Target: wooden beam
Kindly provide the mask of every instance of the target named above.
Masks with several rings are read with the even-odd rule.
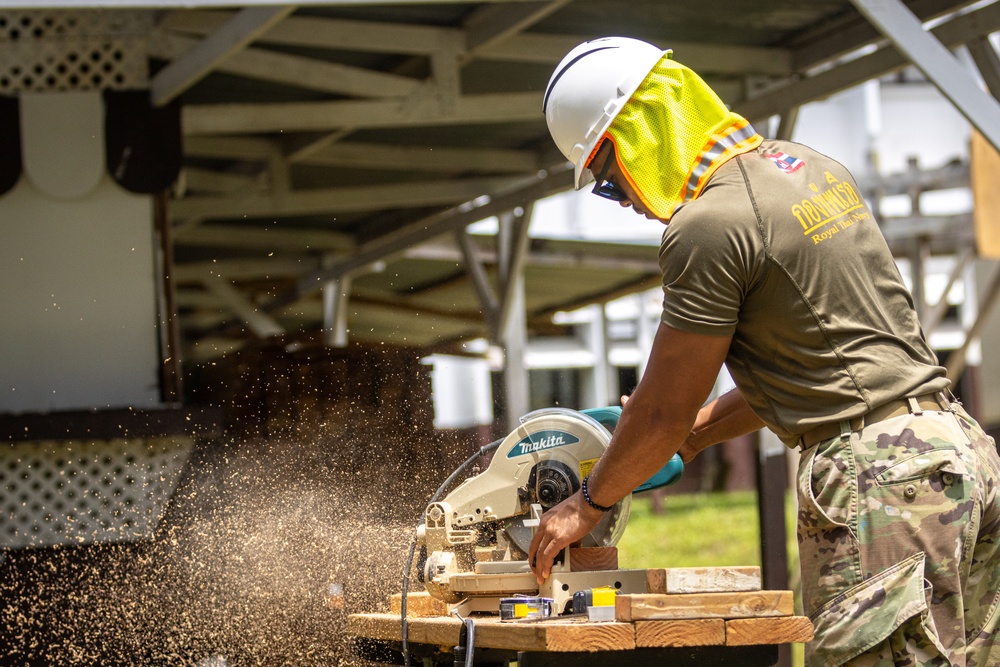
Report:
[[[967,47],[990,93],[996,98],[1000,99],[1000,58],[988,36],[983,36],[969,42]]]
[[[263,250],[297,251],[301,252],[346,251],[357,246],[352,236],[339,232],[320,230],[289,229],[278,226],[267,228],[254,228],[211,225],[202,225],[176,233],[174,242],[177,246],[200,247],[224,247]]]
[[[344,259],[335,267],[306,276],[299,282],[297,295],[288,295],[293,298],[318,289],[324,281],[419,243],[464,227],[470,224],[511,209],[526,201],[533,201],[570,188],[573,181],[572,170],[563,169],[549,173],[523,187],[492,198],[481,206],[467,203],[418,220],[389,234],[385,234],[361,245],[350,257]]]
[[[749,73],[771,76],[790,76],[794,71],[792,65],[793,51],[785,48],[744,46],[675,41],[662,43],[663,48],[671,48],[678,60],[701,74],[743,75]],[[509,37],[500,43],[492,43],[484,46],[475,53],[476,59],[529,63],[554,66],[573,48],[590,37],[576,35],[559,35],[535,33],[520,33]]]
[[[284,329],[268,314],[261,309],[242,293],[227,279],[222,277],[211,280],[207,280],[203,283],[206,289],[220,300],[244,322],[253,334],[262,339],[283,334],[285,333]]]
[[[355,67],[256,48],[246,48],[218,64],[216,70],[245,77],[334,94],[371,98],[400,97],[410,94],[421,82],[415,79],[378,71]],[[150,55],[168,60],[178,59],[198,45],[197,39],[158,29],[151,38]]]
[[[1000,151],[1000,102],[984,90],[965,67],[942,42],[924,28],[921,22],[901,0],[851,0],[852,4],[890,39],[896,49],[903,53],[976,129]]]
[[[847,12],[839,19],[824,21],[813,30],[801,35],[793,48],[794,71],[803,72],[847,55],[867,45],[883,41],[883,36],[870,22],[856,12]],[[952,0],[915,0],[908,4],[915,15],[926,21],[953,12],[962,5],[971,3]]]
[[[928,308],[922,323],[925,333],[928,338],[935,332],[943,319],[950,305],[948,297],[952,288],[963,275],[968,266],[976,256],[976,250],[974,246],[968,246],[955,258],[955,264],[947,279],[940,297],[933,305]]]
[[[194,167],[183,167],[183,179],[186,191],[194,190],[195,191],[221,194],[258,189],[262,186],[259,177]]]
[[[396,100],[300,102],[294,103],[247,103],[188,105],[181,111],[185,135],[224,134],[245,134],[277,132],[325,131],[347,126],[360,129],[487,123],[504,123],[543,120],[541,109],[542,92],[470,95],[456,98],[452,113],[443,114],[436,99],[427,99],[424,104],[413,107]]]
[[[176,60],[158,73],[151,82],[151,101],[156,106],[164,106],[200,80],[226,59],[243,48],[294,11],[295,6],[265,7],[245,8],[228,20],[217,30],[182,57]]]
[[[242,160],[253,160],[265,162],[275,153],[280,153],[280,148],[276,142],[266,139],[247,137],[228,137],[192,136],[184,139],[184,154],[190,156]]]
[[[340,142],[320,148],[315,151],[296,160],[301,163],[329,166],[414,171],[473,171],[529,173],[539,168],[539,157],[530,151],[507,149],[469,148],[454,148],[434,146],[415,146],[380,144],[364,142]]]
[[[270,195],[257,193],[233,197],[190,197],[173,202],[172,213],[176,218],[200,217],[208,219],[307,215],[373,211],[389,208],[445,205],[468,201],[487,193],[508,188],[524,180],[509,176],[437,181],[419,181],[396,184],[298,190],[286,194]]]
[[[464,229],[459,229],[454,232],[456,240],[462,252],[467,274],[474,288],[480,303],[485,321],[488,329],[495,331],[499,305],[495,290],[485,269],[478,255],[477,249]]]
[[[176,281],[184,283],[199,283],[223,275],[232,280],[251,280],[263,278],[274,279],[286,278],[300,274],[304,271],[319,269],[319,260],[314,256],[303,256],[292,258],[284,257],[280,258],[274,257],[196,262],[177,265],[174,272]],[[188,303],[197,303],[197,296],[189,295],[192,300]],[[204,292],[199,291],[194,295],[203,295]]]
[[[472,57],[478,51],[501,43],[514,35],[523,31],[569,3],[571,0],[547,0],[547,1],[505,5],[482,5],[462,23],[465,30],[465,59]]]
[[[895,49],[886,47],[794,82],[783,83],[758,94],[745,95],[742,99],[726,99],[736,111],[752,120],[780,113],[791,106],[800,106],[805,103],[826,97],[874,78],[888,74],[910,64],[909,60]],[[953,48],[973,39],[987,35],[1000,29],[1000,4],[992,4],[955,18],[934,28],[932,32],[944,46]]]
[[[443,38],[462,31],[457,29],[399,23],[291,16],[260,37],[259,41],[267,43],[352,51],[421,55],[429,55],[435,51]],[[162,28],[197,34],[208,34],[222,25],[232,16],[232,12],[218,11],[180,11],[169,13],[160,24]]]
[[[984,292],[983,297],[979,303],[975,321],[965,333],[965,338],[962,344],[958,349],[951,353],[946,367],[947,375],[953,386],[957,384],[967,364],[967,355],[969,346],[978,338],[989,321],[994,309],[1000,301],[1000,263],[996,263],[988,286]]]
[[[529,230],[534,206],[534,202],[530,202],[520,207],[520,213],[516,214],[516,209],[501,214],[497,236],[500,293],[497,316],[495,322],[495,333],[497,337],[508,330],[508,323],[518,317],[523,320],[523,313],[514,312],[516,308],[524,309],[524,269],[528,262]]]

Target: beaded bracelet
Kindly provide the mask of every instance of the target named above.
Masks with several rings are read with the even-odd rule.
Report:
[[[600,506],[591,499],[588,490],[588,482],[589,476],[584,478],[582,485],[582,494],[586,502],[593,508],[602,512],[607,512],[612,510],[614,506]]]

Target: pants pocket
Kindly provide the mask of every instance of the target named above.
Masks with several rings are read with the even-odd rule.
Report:
[[[868,651],[908,652],[914,665],[949,664],[928,611],[924,588],[924,554],[917,553],[844,592],[824,605],[811,616],[815,631],[815,639],[806,645],[806,664],[810,667],[836,667],[847,664]],[[906,637],[894,642],[891,636],[898,631]]]
[[[797,478],[798,512],[798,536],[805,614],[811,614],[817,607],[843,590],[861,582],[860,546],[857,535],[857,485],[850,442],[838,439],[817,445],[803,456]]]

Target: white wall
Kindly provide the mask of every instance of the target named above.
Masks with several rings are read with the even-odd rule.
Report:
[[[150,407],[159,403],[159,357],[151,198],[125,192],[105,174],[95,188],[82,198],[62,200],[42,195],[26,177],[0,199],[0,374],[0,413],[133,406]]]
[[[859,179],[867,172],[871,130],[870,126],[873,100],[868,84],[859,86],[837,94],[821,102],[810,103],[800,108],[792,137],[793,141],[804,144],[837,160]]]
[[[493,418],[490,368],[488,362],[482,359],[442,355],[433,355],[426,360],[434,366],[431,373],[433,398],[435,410],[434,424],[436,428],[464,428],[491,423]]]

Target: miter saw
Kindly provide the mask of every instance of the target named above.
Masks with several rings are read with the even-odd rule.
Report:
[[[615,553],[612,569],[594,569],[586,564],[574,566],[572,555],[585,553],[567,548],[544,583],[539,586],[526,560],[533,533],[542,513],[575,493],[609,444],[622,408],[611,407],[580,411],[558,408],[541,409],[524,416],[516,429],[499,442],[487,470],[464,481],[441,500],[433,499],[426,509],[422,523],[417,527],[417,543],[421,549],[416,571],[430,595],[449,604],[449,609],[464,615],[474,612],[498,613],[501,600],[515,595],[538,596],[551,600],[554,615],[569,611],[574,593],[600,587],[612,587],[624,593],[646,593],[645,570],[619,570]],[[631,494],[617,503],[582,541],[581,547],[614,547],[625,530],[630,510]],[[683,462],[676,454],[661,471],[634,491],[641,492],[677,482],[683,471]]]

